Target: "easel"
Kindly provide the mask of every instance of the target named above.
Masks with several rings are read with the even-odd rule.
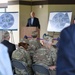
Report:
[[[0,36],[3,36],[4,32],[7,31],[10,33],[10,42],[14,43],[14,39],[13,32],[12,30],[8,31],[9,30],[1,30],[2,35]],[[6,7],[4,7],[4,11],[2,12],[6,12]],[[1,37],[1,42],[3,40]]]
[[[15,43],[14,40],[13,31],[11,29],[10,33],[11,41],[13,43]]]

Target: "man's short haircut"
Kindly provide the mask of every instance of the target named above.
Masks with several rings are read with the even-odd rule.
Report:
[[[3,35],[3,38],[6,38],[11,35],[9,33],[8,31],[5,31]]]

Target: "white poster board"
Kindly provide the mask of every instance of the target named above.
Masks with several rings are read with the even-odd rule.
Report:
[[[0,30],[17,30],[18,29],[19,21],[19,13],[17,12],[0,12]]]
[[[50,12],[48,24],[47,31],[50,32],[59,32],[66,27],[70,25],[71,22],[72,12]]]

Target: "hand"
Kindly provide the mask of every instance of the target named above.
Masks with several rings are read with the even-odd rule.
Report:
[[[56,66],[50,66],[49,69],[51,70],[55,70],[56,68]]]

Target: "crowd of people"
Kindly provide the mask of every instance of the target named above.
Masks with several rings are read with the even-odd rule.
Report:
[[[7,48],[6,51],[8,52],[8,56],[10,64],[10,66],[13,74],[13,69],[14,69],[16,74],[23,75],[27,74],[26,73],[24,70],[20,70],[12,67],[12,59],[15,59],[23,63],[27,68],[30,75],[33,75],[32,66],[32,64],[36,63],[47,66],[49,67],[50,71],[53,71],[54,73],[54,75],[55,75],[56,63],[56,59],[57,55],[56,57],[57,50],[52,46],[53,41],[51,40],[53,40],[52,37],[51,37],[48,35],[44,36],[43,38],[42,45],[40,42],[37,38],[38,32],[37,31],[33,31],[31,35],[33,37],[31,39],[25,38],[25,37],[21,39],[19,43],[18,44],[18,48],[15,48],[17,47],[13,44],[9,42],[10,36],[8,31],[5,31],[4,35],[3,36],[3,41],[0,43],[3,45]],[[3,59],[7,59],[5,58],[7,57],[3,58]],[[39,74],[40,73],[36,74],[39,75]],[[1,70],[0,72],[1,74]]]
[[[28,69],[30,75],[33,75],[32,71],[31,73],[32,69],[31,66],[33,66],[31,65],[35,63],[40,64],[46,66],[48,66],[52,74],[55,75],[56,73],[55,74],[56,64],[56,59],[57,55],[56,57],[57,50],[51,45],[53,45],[53,41],[52,37],[51,37],[48,35],[44,36],[43,41],[42,40],[43,44],[39,43],[41,42],[37,40],[37,35],[38,35],[37,31],[33,31],[31,35],[32,35],[32,38],[28,40],[29,39],[23,38],[22,41],[17,45],[19,46],[18,49],[13,52],[12,57],[12,58],[16,59],[20,61],[26,65],[27,65]],[[17,70],[16,73],[19,74],[23,74],[24,73],[25,75],[25,72],[21,71],[23,72],[21,72]]]
[[[22,38],[18,44],[18,48],[16,48],[15,44],[9,42],[10,36],[9,32],[7,31],[5,31],[2,38],[2,42],[0,44],[0,75],[13,75],[15,73],[18,75],[27,75],[27,72],[23,70],[16,68],[15,69],[12,65],[12,59],[14,59],[18,61],[19,61],[25,65],[28,71],[29,75],[34,75],[34,73],[32,69],[32,65],[36,63],[37,64],[38,64],[48,67],[49,70],[51,75],[75,75],[75,63],[74,65],[75,59],[75,48],[74,50],[75,44],[75,40],[74,42],[75,34],[75,24],[74,24],[70,25],[70,26],[63,29],[60,34],[60,38],[58,40],[57,38],[58,42],[56,45],[57,46],[56,49],[53,45],[54,40],[52,39],[55,39],[48,34],[44,34],[43,37],[42,43],[37,39],[38,33],[37,31],[33,31],[31,35],[31,37],[33,38],[29,39],[26,37]],[[34,21],[38,20],[37,18],[33,18],[35,16],[34,12],[31,13],[31,14],[32,19],[29,19],[27,25],[27,26],[32,25],[34,24],[30,24],[31,21],[30,20]],[[46,74],[41,74],[38,72],[36,72],[36,75],[44,75]],[[39,23],[39,28],[38,26],[36,26],[40,29],[40,24]]]

